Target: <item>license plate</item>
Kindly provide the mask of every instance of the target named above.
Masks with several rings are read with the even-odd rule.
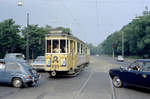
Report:
[[[34,83],[35,78],[33,76],[32,80]]]

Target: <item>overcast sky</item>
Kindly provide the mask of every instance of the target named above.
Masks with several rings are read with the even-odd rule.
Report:
[[[24,6],[20,7],[17,6],[18,0],[0,0],[0,21],[2,21],[9,18],[13,18],[16,22],[18,24],[22,26],[23,28],[26,24],[26,14],[30,12],[30,24],[37,24],[40,26],[50,25],[53,27],[62,26],[71,28],[73,34],[82,40],[89,43],[94,43],[92,44],[97,45],[107,38],[107,36],[116,31],[121,29],[124,25],[128,24],[136,15],[142,15],[142,13],[145,7],[150,5],[150,0],[22,0]]]

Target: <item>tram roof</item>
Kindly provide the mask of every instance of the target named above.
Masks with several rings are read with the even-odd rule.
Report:
[[[45,35],[47,36],[45,37],[65,37],[77,40],[85,44],[85,43],[76,37],[71,34],[65,33],[50,33]]]

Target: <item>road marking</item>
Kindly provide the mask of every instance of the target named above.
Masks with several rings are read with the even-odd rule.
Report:
[[[115,89],[112,83],[112,81],[109,75],[111,89],[112,91],[112,99],[117,99]]]
[[[91,69],[90,76],[89,74],[88,78],[83,84],[80,88],[78,92],[73,96],[73,99],[78,99],[78,98],[83,91],[86,86],[88,83],[88,82],[91,78],[93,74],[92,70]]]

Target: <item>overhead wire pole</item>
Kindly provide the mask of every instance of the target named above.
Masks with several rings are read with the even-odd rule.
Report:
[[[29,13],[27,13],[27,44],[26,47],[27,45],[26,49],[26,54],[28,64],[29,62]]]
[[[122,31],[122,55],[124,58],[124,31]]]
[[[99,34],[100,30],[99,18],[99,14],[98,11],[99,13],[98,4],[98,0],[95,1],[96,5],[96,14],[97,26],[97,31]]]

